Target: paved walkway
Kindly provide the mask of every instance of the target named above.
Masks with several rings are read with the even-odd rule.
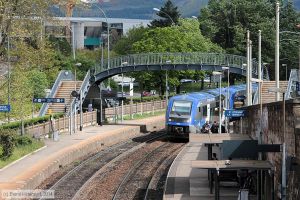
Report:
[[[71,147],[81,147],[83,143],[88,140],[92,140],[97,137],[98,140],[100,135],[100,137],[112,137],[111,139],[116,136],[110,136],[114,132],[122,132],[123,134],[123,129],[127,129],[131,127],[135,128],[139,128],[145,126],[145,124],[154,123],[158,121],[164,121],[164,116],[158,116],[139,120],[129,120],[119,124],[115,124],[109,125],[84,127],[82,132],[78,131],[76,134],[70,135],[67,133],[60,134],[59,141],[56,142],[50,139],[45,140],[46,147],[37,152],[30,155],[8,167],[0,169],[0,189],[7,188],[16,188],[21,183],[25,181],[38,170],[42,169],[36,166],[46,164],[50,160],[55,160],[55,157],[60,155],[69,153],[69,149],[71,151]]]

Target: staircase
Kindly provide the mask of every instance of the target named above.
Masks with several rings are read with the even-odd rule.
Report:
[[[71,95],[71,92],[75,90],[75,83],[76,85],[76,91],[80,91],[79,90],[82,84],[82,81],[61,81],[61,83],[54,98],[65,98],[65,104],[56,103],[54,104],[49,104],[49,107],[47,111],[47,114],[62,113],[66,112],[65,111],[65,106],[67,106],[67,111],[69,110],[70,104],[73,98]],[[48,111],[51,110],[51,113]]]
[[[275,99],[276,93],[270,92],[268,92],[268,89],[274,87],[272,88],[276,87],[276,82],[274,81],[263,81],[262,88],[262,101],[263,105],[265,103],[275,102],[276,101]],[[289,81],[280,81],[279,86],[280,84],[280,88],[287,90],[288,82]],[[280,94],[280,100],[282,100],[282,94]]]

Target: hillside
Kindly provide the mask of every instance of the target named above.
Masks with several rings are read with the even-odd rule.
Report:
[[[163,0],[100,0],[100,6],[106,13],[108,17],[115,18],[129,18],[148,19],[152,19],[155,17],[155,13],[153,10],[154,6],[158,8],[162,7],[165,1]],[[178,7],[181,12],[183,17],[190,17],[194,15],[198,16],[201,8],[208,4],[208,0],[173,0],[173,3]],[[97,8],[92,6],[91,9],[87,9],[83,10],[81,9],[75,8],[73,16],[78,17],[76,16],[85,17],[104,17]],[[63,12],[57,8],[52,8],[53,13],[57,16],[65,16]],[[297,9],[300,10],[300,0],[294,0],[294,4]]]
[[[155,17],[155,13],[152,8],[156,7],[159,8],[163,6],[165,0],[101,0],[100,6],[106,13],[108,17],[115,18],[131,18],[148,19],[152,19]],[[201,7],[207,4],[208,0],[173,0],[173,3],[178,7],[181,12],[183,17],[190,17],[194,15],[198,16],[200,11]],[[93,7],[89,10],[75,9],[73,15],[73,16],[88,17],[97,17],[102,16],[98,9]],[[53,13],[57,16],[65,16],[58,8],[53,8]]]

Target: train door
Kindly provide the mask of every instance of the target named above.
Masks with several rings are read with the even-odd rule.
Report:
[[[196,123],[193,125],[200,127],[202,116],[202,108],[200,104],[198,104],[197,107],[195,114],[195,119]]]
[[[208,112],[208,107],[209,106],[205,105],[201,107],[202,109],[201,108],[202,112],[202,117],[200,121],[201,128],[203,126],[207,120]]]
[[[207,114],[206,121],[210,121],[209,122],[211,121],[210,108],[210,104],[207,104]]]

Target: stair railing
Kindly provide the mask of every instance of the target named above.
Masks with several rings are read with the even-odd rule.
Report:
[[[287,89],[285,95],[285,99],[291,99],[295,97],[296,97],[296,95],[292,94],[296,92],[296,83],[299,82],[299,74],[297,69],[292,69],[290,73]]]
[[[62,70],[57,77],[55,82],[52,87],[51,91],[47,96],[47,98],[54,98],[61,84],[61,81],[66,80],[74,80],[74,76],[72,72],[67,70]],[[40,110],[39,115],[40,116],[44,116],[46,113],[49,107],[49,104],[44,102]]]
[[[255,93],[254,96],[253,101],[253,105],[260,103],[259,102],[259,88],[258,88]]]
[[[82,99],[82,103],[83,102],[88,92],[90,85],[90,70],[89,70],[86,75],[84,79],[78,92],[80,94],[81,94],[83,95],[79,97]],[[74,112],[70,113],[70,109],[69,108],[68,116],[69,116],[75,112],[77,112],[79,108],[77,103],[77,99],[75,98],[74,97],[71,103],[70,102],[70,107],[72,106],[73,109],[71,110]]]

